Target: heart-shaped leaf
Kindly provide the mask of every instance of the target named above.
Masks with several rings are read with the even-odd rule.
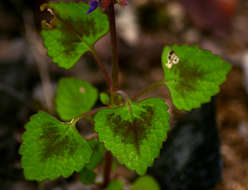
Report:
[[[21,164],[24,170],[24,174],[27,179],[32,180],[36,180],[41,181],[47,179],[55,179],[61,176],[68,177],[75,171],[79,172],[83,168],[85,164],[89,162],[92,152],[90,147],[87,142],[80,136],[75,127],[69,124],[60,122],[50,115],[44,112],[40,112],[31,117],[30,123],[29,121],[25,127],[26,131],[22,137],[23,143],[20,148],[20,154],[22,155]]]
[[[226,80],[226,76],[230,70],[231,66],[227,62],[223,61],[221,57],[214,54],[207,50],[201,50],[196,46],[179,46],[175,45],[170,47],[168,46],[165,47],[162,56],[162,64],[164,71],[164,77],[165,83],[168,87],[172,98],[173,104],[179,109],[190,111],[193,107],[194,108],[200,107],[201,104],[210,101],[211,97],[219,92],[219,86]]]
[[[72,2],[67,3],[63,2],[56,3],[54,2],[50,2],[47,4],[42,5],[41,9],[46,11],[46,16],[44,21],[43,19],[43,29],[41,33],[44,40],[44,44],[48,51],[48,55],[52,58],[53,62],[57,63],[61,67],[68,69],[72,67],[79,59],[84,53],[88,51],[92,51],[92,48],[96,41],[108,32],[109,28],[108,20],[106,15],[102,13],[99,8],[87,15],[86,13],[89,8],[88,4],[81,2],[78,3]]]
[[[59,82],[57,90],[56,99],[56,108],[58,113],[63,120],[70,120],[75,117],[90,110],[94,105],[96,101],[98,96],[98,92],[97,89],[87,82],[85,81],[74,78],[62,78]]]
[[[114,156],[118,159],[119,162],[125,164],[129,169],[136,170],[140,174],[145,174],[147,167],[152,165],[153,161],[159,154],[162,143],[166,138],[166,133],[169,129],[169,116],[167,111],[167,107],[163,100],[158,98],[152,98],[144,101],[127,105],[117,108],[111,108],[102,110],[97,113],[94,119],[95,121],[95,129],[99,136],[99,140],[104,143],[106,149],[110,150]]]

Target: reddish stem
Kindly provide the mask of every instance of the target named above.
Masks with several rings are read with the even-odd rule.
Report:
[[[115,0],[109,0],[111,1],[109,6],[108,9],[108,15],[110,26],[111,43],[112,47],[112,82],[111,95],[111,99],[113,104],[117,104],[119,103],[118,98],[118,94],[114,93],[118,90],[119,86],[119,73],[118,56],[117,37],[116,31],[115,12],[114,6],[115,2]],[[104,177],[104,181],[102,187],[105,188],[107,187],[111,179],[111,175],[112,161],[113,158],[111,152],[107,151],[105,154],[105,160]]]
[[[119,73],[118,56],[117,38],[116,29],[115,13],[114,4],[114,0],[111,0],[111,2],[108,9],[108,16],[110,24],[110,33],[111,37],[112,51],[112,82],[113,80],[112,92],[115,92],[119,87]]]
[[[104,176],[104,181],[102,187],[105,188],[107,187],[111,179],[110,179],[112,164],[112,156],[111,152],[107,151],[106,150],[105,157],[105,161]]]
[[[97,62],[99,67],[105,76],[106,80],[107,83],[111,91],[112,87],[112,81],[108,73],[108,72],[105,67],[102,61],[98,56],[94,49],[93,48],[91,52]]]
[[[137,99],[141,97],[145,94],[152,91],[157,88],[161,86],[165,86],[164,83],[165,83],[164,80],[160,80],[162,81],[158,81],[154,83],[153,83],[145,88],[146,89],[141,90],[138,94],[131,99],[132,101],[136,101]]]

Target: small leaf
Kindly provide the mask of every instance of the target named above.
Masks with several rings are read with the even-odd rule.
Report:
[[[87,142],[80,136],[75,127],[65,123],[60,122],[50,115],[44,112],[39,112],[31,117],[31,120],[25,126],[26,130],[22,137],[23,143],[20,148],[20,153],[22,156],[21,165],[24,170],[24,174],[27,179],[32,180],[36,180],[41,181],[47,179],[55,179],[61,176],[66,177],[70,176],[74,171],[80,171],[85,164],[89,162],[92,152],[92,151]]]
[[[168,87],[172,98],[173,103],[177,109],[190,111],[193,108],[197,108],[203,103],[209,102],[212,96],[213,96],[219,92],[219,86],[226,80],[226,76],[232,67],[227,63],[221,59],[221,57],[213,54],[207,50],[201,50],[196,46],[179,46],[175,45],[171,47],[167,46],[164,49],[162,56],[162,64],[164,71],[164,75],[165,83]]]
[[[131,104],[130,106],[126,105],[118,108],[106,109],[99,111],[94,118],[96,131],[99,135],[99,140],[104,143],[106,149],[110,150],[120,163],[125,164],[129,169],[136,170],[138,174],[145,174],[147,167],[152,165],[153,161],[159,154],[162,143],[166,138],[166,133],[169,129],[169,116],[167,112],[167,107],[163,100],[158,98],[152,98],[141,102]]]
[[[97,99],[98,93],[96,88],[95,88],[90,84],[82,80],[81,80],[74,78],[62,78],[59,82],[57,90],[56,101],[56,105],[57,111],[62,120],[70,120],[75,117],[90,110],[94,105]]]
[[[104,146],[100,142],[93,140],[89,140],[88,142],[90,146],[93,151],[91,158],[88,164],[85,165],[85,168],[82,169],[79,174],[81,182],[84,184],[93,184],[96,177],[96,175],[93,170],[94,170],[96,166],[100,163],[103,157],[104,153]]]
[[[99,142],[94,140],[92,140],[88,141],[88,142],[90,146],[93,151],[90,161],[86,166],[89,170],[93,170],[101,161],[104,155],[104,146],[103,144]]]
[[[48,55],[52,58],[53,62],[57,63],[61,67],[68,69],[72,67],[79,59],[84,53],[88,51],[92,51],[92,48],[96,41],[106,34],[109,29],[109,25],[108,20],[106,15],[102,13],[100,9],[98,8],[90,14],[86,15],[86,13],[90,7],[88,4],[81,2],[77,3],[71,2],[68,3],[62,2],[57,3],[53,2],[49,2],[48,4],[44,4],[41,8],[42,10],[46,8],[49,10],[50,15],[45,22],[46,23],[42,30],[41,34],[44,40],[44,44],[48,51]]]
[[[106,190],[123,190],[124,185],[122,181],[115,179],[117,180],[112,180],[107,187],[108,188],[103,189]]]
[[[135,180],[135,181],[131,186],[131,190],[160,190],[159,184],[157,183],[153,177],[149,176],[142,176]]]
[[[87,185],[89,184],[93,184],[95,180],[96,176],[96,175],[93,170],[94,170],[96,166],[100,163],[103,157],[104,153],[104,146],[100,142],[93,140],[89,140],[88,142],[90,146],[93,151],[91,158],[88,164],[85,165],[85,169],[84,167],[79,173],[80,179],[82,183]]]
[[[85,168],[83,168],[82,172],[81,170],[79,174],[80,180],[81,182],[86,185],[93,184],[95,180],[96,176],[96,175],[92,170]]]
[[[100,101],[103,103],[101,104],[108,105],[110,104],[110,96],[109,98],[108,94],[104,93],[100,93]]]

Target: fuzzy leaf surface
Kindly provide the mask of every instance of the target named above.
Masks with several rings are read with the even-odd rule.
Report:
[[[96,101],[98,96],[98,92],[97,89],[87,82],[85,81],[74,78],[62,78],[59,82],[57,90],[56,101],[56,108],[59,115],[63,120],[70,120],[75,117],[90,110],[94,105]]]
[[[92,51],[92,48],[96,41],[108,32],[109,28],[108,20],[106,15],[102,13],[99,8],[87,15],[85,14],[89,8],[88,4],[81,2],[78,3],[72,2],[67,3],[63,2],[49,2],[48,4],[42,5],[50,10],[50,16],[47,16],[43,22],[43,29],[41,33],[44,40],[44,44],[48,51],[48,55],[52,58],[53,62],[57,63],[61,67],[68,69],[72,67],[79,59],[84,53],[88,51]]]
[[[62,123],[50,115],[44,112],[39,112],[31,117],[30,121],[25,126],[26,130],[22,137],[23,142],[21,146],[19,151],[22,156],[21,161],[21,165],[24,170],[24,174],[27,179],[32,180],[36,180],[41,181],[47,179],[53,180],[61,176],[68,177],[75,171],[79,172],[90,159],[92,151],[86,140],[81,137],[74,126],[66,123]]]
[[[94,118],[95,124],[95,131],[98,132],[99,140],[104,143],[106,149],[110,150],[120,163],[125,164],[129,169],[134,170],[141,175],[145,173],[148,167],[152,165],[153,161],[159,154],[162,143],[166,138],[166,134],[169,129],[169,116],[167,111],[167,107],[163,100],[158,98],[152,98],[136,103],[131,103],[130,106],[126,105],[116,108],[111,108],[99,111]]]
[[[179,46],[175,45],[170,47],[166,46],[163,51],[162,58],[162,64],[164,71],[164,76],[165,84],[169,89],[172,99],[173,103],[177,109],[181,110],[185,110],[189,111],[193,108],[201,107],[199,106],[204,103],[209,102],[212,96],[216,95],[219,91],[219,86],[226,80],[226,76],[231,68],[230,64],[226,63],[220,56],[213,54],[207,50],[201,50],[196,46]],[[170,70],[166,65],[168,62],[168,54],[172,49],[175,54],[179,59],[179,63],[173,65]]]

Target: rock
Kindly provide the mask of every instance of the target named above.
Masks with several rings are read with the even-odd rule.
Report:
[[[187,113],[184,117],[176,122],[175,126],[171,131],[166,142],[165,142],[159,158],[155,161],[154,166],[149,170],[149,174],[155,177],[161,185],[161,190],[208,190],[214,187],[216,183],[221,180],[221,172],[222,164],[220,152],[220,144],[216,122],[214,102],[205,104],[200,108]]]

